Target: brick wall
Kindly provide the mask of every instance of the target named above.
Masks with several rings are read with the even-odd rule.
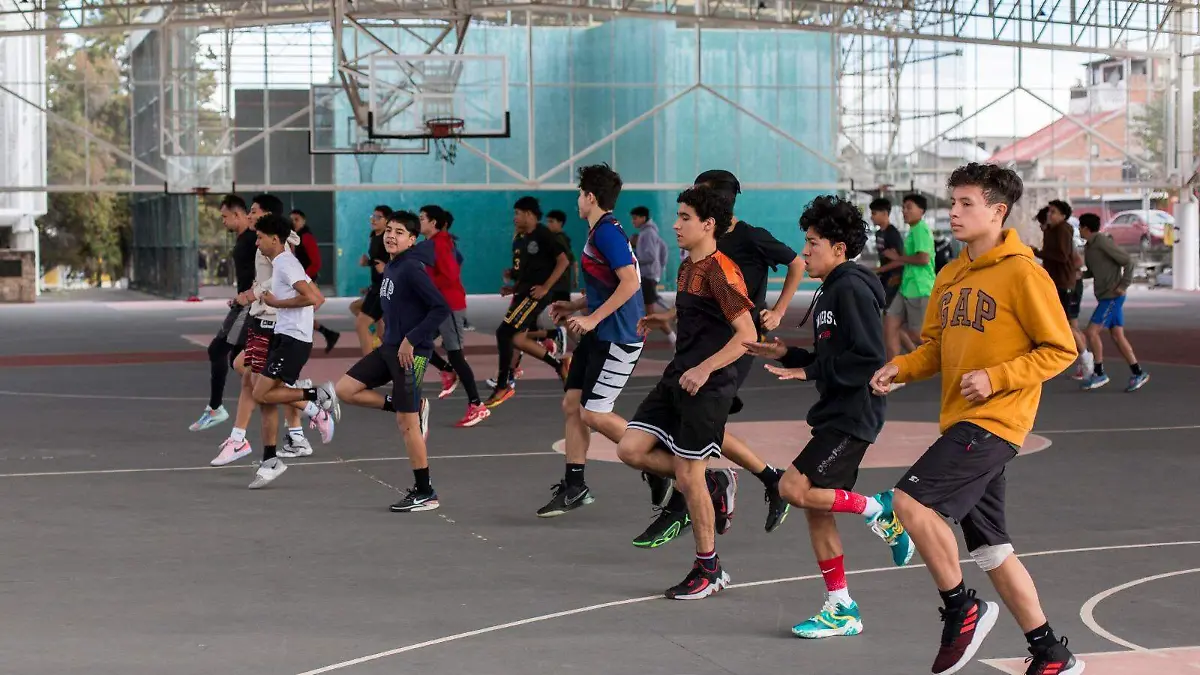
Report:
[[[30,251],[0,250],[0,303],[35,303],[37,273],[35,264],[34,253]]]

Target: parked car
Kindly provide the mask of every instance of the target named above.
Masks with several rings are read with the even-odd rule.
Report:
[[[1161,210],[1130,210],[1117,213],[1103,230],[1111,235],[1115,243],[1123,247],[1145,249],[1163,246],[1166,227],[1174,227],[1175,221],[1173,215]]]

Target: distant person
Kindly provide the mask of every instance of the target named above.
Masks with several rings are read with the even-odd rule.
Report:
[[[300,238],[300,245],[295,248],[294,254],[299,261],[314,284],[318,284],[318,277],[322,264],[318,242],[308,226],[306,214],[298,209],[293,209],[289,215],[295,232]],[[323,326],[314,319],[314,329],[324,337],[326,343],[325,348],[325,354],[331,352],[340,338],[340,333]]]
[[[669,248],[661,236],[648,208],[644,206],[638,206],[630,211],[631,220],[637,231],[635,252],[640,269],[641,294],[646,314],[654,314],[667,310],[658,293],[658,285],[665,272]],[[676,341],[676,334],[669,324],[659,326],[673,346]]]
[[[1068,221],[1072,210],[1069,204],[1061,200],[1053,200],[1046,206],[1046,222],[1043,231],[1043,244],[1041,249],[1034,249],[1035,254],[1041,259],[1044,268],[1054,282],[1060,302],[1069,320],[1079,356],[1077,364],[1076,379],[1086,377],[1093,367],[1093,356],[1089,351],[1082,332],[1077,325],[1082,301],[1083,287],[1081,268],[1084,262],[1074,249],[1074,232]]]
[[[1113,341],[1130,368],[1131,374],[1126,392],[1138,391],[1151,377],[1139,365],[1131,345],[1125,335],[1123,307],[1127,291],[1133,280],[1134,269],[1131,256],[1114,243],[1110,235],[1100,233],[1100,218],[1094,214],[1083,214],[1080,218],[1080,232],[1085,241],[1086,276],[1094,279],[1093,289],[1098,302],[1087,327],[1087,337],[1094,355],[1093,371],[1082,386],[1085,391],[1105,386],[1110,380],[1104,370],[1101,331],[1107,328]]]
[[[383,244],[383,231],[393,210],[385,205],[378,205],[373,210],[370,219],[371,232],[368,243],[368,251],[360,259],[360,266],[370,267],[370,284],[362,299],[351,303],[350,310],[356,316],[355,329],[364,357],[373,351],[375,339],[382,339],[382,334],[372,335],[372,328],[380,324],[383,314],[378,290],[383,277],[383,269],[390,258]]]
[[[902,263],[902,276],[899,291],[888,308],[885,320],[885,335],[888,355],[900,354],[902,332],[915,344],[920,345],[922,328],[925,318],[936,275],[935,266],[935,246],[932,230],[924,219],[927,208],[927,200],[922,194],[906,194],[902,203],[902,215],[909,228],[902,253],[891,250],[885,251],[884,256],[888,261]],[[897,388],[904,385],[897,383]]]
[[[875,270],[885,290],[884,315],[899,292],[903,274],[904,263],[888,259],[885,253],[889,251],[902,256],[904,248],[904,238],[890,220],[892,204],[888,199],[880,197],[872,201],[869,206],[871,222],[876,226],[875,245],[880,266]],[[900,346],[910,351],[914,345],[905,332],[900,333]],[[899,354],[888,351],[886,356],[889,360]]]

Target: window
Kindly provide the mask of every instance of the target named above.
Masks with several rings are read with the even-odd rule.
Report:
[[[12,249],[12,227],[0,227],[0,249]]]

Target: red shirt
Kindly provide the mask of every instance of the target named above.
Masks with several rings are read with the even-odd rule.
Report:
[[[445,231],[439,231],[430,240],[434,246],[434,265],[426,267],[435,285],[441,292],[452,311],[462,311],[466,309],[466,293],[461,281],[461,268],[456,258],[454,242],[449,233]]]

